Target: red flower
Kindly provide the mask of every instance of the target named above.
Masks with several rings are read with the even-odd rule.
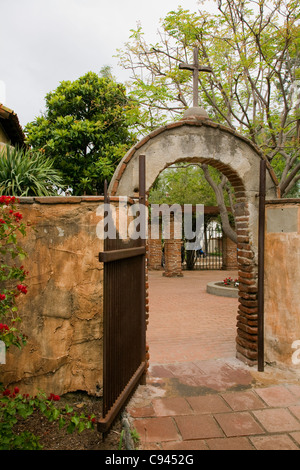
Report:
[[[7,205],[11,203],[12,204],[14,204],[16,200],[15,196],[12,197],[8,196],[1,196],[0,199],[0,204],[3,204]]]
[[[5,224],[6,223],[1,217],[0,222],[0,224]]]
[[[14,215],[17,220],[21,220],[23,217],[21,213],[17,212],[15,213],[14,214]]]
[[[48,400],[59,401],[60,399],[59,395],[56,395],[52,393],[51,392],[48,398]]]
[[[19,388],[17,387],[14,388],[14,393],[17,394],[19,393]]]
[[[5,300],[6,298],[7,297],[3,294],[0,294],[0,300]]]
[[[11,392],[9,392],[11,391],[7,389],[3,391],[3,396],[9,396]]]
[[[0,323],[0,330],[4,330],[8,331],[9,329],[8,325]]]
[[[18,286],[17,284],[17,289],[24,294],[28,293],[27,292],[27,287],[21,284],[19,284]]]

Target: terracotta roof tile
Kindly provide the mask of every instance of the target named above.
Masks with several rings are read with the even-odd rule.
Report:
[[[13,111],[0,103],[0,123],[10,140],[12,145],[16,145],[25,146],[25,135],[19,121],[17,114]]]

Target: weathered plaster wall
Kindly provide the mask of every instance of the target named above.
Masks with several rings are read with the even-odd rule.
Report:
[[[282,200],[266,206],[265,262],[265,358],[267,362],[276,363],[300,371],[300,241],[300,200],[291,202],[287,200]]]
[[[82,389],[92,394],[102,393],[102,265],[98,260],[98,254],[104,242],[97,237],[96,228],[100,218],[96,210],[103,202],[103,198],[91,197],[69,197],[67,198],[21,198],[19,209],[22,213],[25,221],[30,221],[33,225],[22,243],[29,256],[23,263],[29,274],[27,279],[28,289],[27,295],[22,297],[19,307],[19,312],[22,319],[22,330],[28,337],[28,343],[22,350],[12,349],[7,353],[7,364],[0,366],[1,381],[8,385],[17,385],[25,393],[36,393],[38,389],[59,394]]]

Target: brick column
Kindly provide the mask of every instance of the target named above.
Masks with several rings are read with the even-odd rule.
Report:
[[[148,269],[151,270],[162,270],[162,250],[161,229],[161,224],[160,222],[159,229],[159,238],[157,239],[152,239],[151,236],[151,226],[149,223],[148,230]]]
[[[238,268],[237,255],[237,244],[235,243],[224,234],[223,233],[222,252],[222,269],[227,270],[237,270]]]
[[[236,214],[238,245],[238,261],[239,293],[239,301],[237,321],[237,358],[250,365],[257,364],[257,346],[258,324],[257,278],[257,268],[254,261],[254,254],[250,245],[249,230],[249,212],[247,203],[240,203],[236,205]]]
[[[163,275],[167,277],[182,277],[183,275],[182,271],[181,256],[181,239],[174,239],[174,219],[175,218],[171,217],[170,224],[170,237],[164,241],[165,268]]]

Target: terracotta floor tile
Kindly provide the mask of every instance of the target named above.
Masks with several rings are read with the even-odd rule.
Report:
[[[146,405],[148,406],[130,408],[128,409],[128,413],[134,418],[143,418],[155,416],[155,413],[152,405]]]
[[[300,431],[298,432],[296,432],[290,433],[290,435],[298,444],[300,447]]]
[[[265,388],[259,388],[255,389],[256,393],[266,402],[268,406],[276,407],[283,407],[298,403],[298,399],[289,389],[282,385],[276,385],[278,386],[273,386]]]
[[[291,385],[287,385],[287,387],[296,397],[300,399],[300,385],[294,384],[289,384]]]
[[[256,434],[260,434],[265,433],[261,426],[257,423],[251,414],[247,412],[236,412],[234,413],[227,413],[214,415],[215,419],[216,419],[223,430],[227,437],[240,436],[247,436]]]
[[[259,410],[253,411],[253,413],[257,419],[266,430],[268,432],[285,432],[296,431],[300,430],[300,424],[298,420],[286,409],[282,408],[275,408],[271,409]]]
[[[168,368],[176,377],[185,376],[193,376],[202,375],[203,373],[199,367],[195,364],[191,362],[187,362],[187,363],[168,364]]]
[[[169,398],[159,398],[152,401],[152,405],[155,412],[156,416],[165,416],[184,415],[193,414],[193,411],[186,400],[181,397],[173,397]]]
[[[251,390],[240,392],[232,392],[222,393],[222,396],[234,411],[243,411],[257,409],[265,408],[266,406],[264,402],[261,399],[255,392]]]
[[[231,437],[233,438],[228,438],[210,439],[206,441],[208,446],[210,450],[255,450],[254,448],[246,437]]]
[[[242,369],[238,370],[231,367],[227,364],[223,364],[222,362],[218,363],[218,361],[209,361],[203,365],[203,361],[195,361],[203,372],[203,376],[198,376],[194,379],[198,386],[205,386],[214,390],[219,391],[223,391],[236,385],[243,385],[250,386],[253,380],[252,374],[246,370]]]
[[[214,375],[221,374],[226,376],[228,373],[232,371],[231,367],[227,364],[222,361],[214,360],[195,360],[194,363],[202,372],[202,374],[209,375]]]
[[[163,378],[165,378],[174,377],[174,376],[167,366],[161,365],[156,365],[152,367],[151,367],[150,371],[152,376]]]
[[[207,395],[192,397],[187,397],[186,399],[192,408],[197,414],[214,413],[219,413],[226,412],[230,411],[230,408],[220,396],[216,394],[217,395]]]
[[[148,343],[150,347],[150,361],[157,363],[194,362],[195,359],[213,359],[223,357],[234,357],[236,350],[235,338],[236,334],[236,314],[238,310],[238,299],[224,297],[220,299],[206,292],[207,281],[216,280],[223,280],[223,276],[237,277],[237,272],[215,271],[211,272],[199,271],[185,271],[183,278],[167,278],[162,276],[162,272],[149,271],[149,322],[147,330]],[[205,308],[198,307],[205,304]]]
[[[182,375],[180,377],[176,377],[176,378],[179,382],[181,384],[193,387],[197,387],[198,386],[197,379],[198,376]]]
[[[255,446],[256,450],[299,450],[299,448],[287,434],[283,434],[281,435],[262,436],[258,436],[250,438],[251,442]]]
[[[300,383],[285,385],[274,376],[274,382],[264,381],[262,376],[259,388],[255,388],[256,375],[252,372],[255,368],[248,367],[236,359],[236,313],[238,309],[238,299],[218,299],[206,292],[207,281],[216,280],[217,275],[224,277],[227,273],[205,272],[198,273],[186,271],[183,278],[177,279],[164,278],[161,273],[149,272],[149,322],[147,330],[147,341],[150,347],[150,366],[149,373],[150,395],[156,407],[145,406],[150,401],[141,402],[141,409],[135,406],[132,425],[138,431],[144,449],[188,450],[221,449],[286,449],[300,448]],[[158,415],[150,417],[155,411]]]
[[[141,441],[147,443],[151,442],[174,441],[178,440],[179,436],[176,427],[172,418],[170,417],[160,417],[158,418],[152,418],[138,419],[133,422],[133,426],[139,434]]]
[[[163,450],[209,450],[208,445],[207,447],[206,441],[202,440],[193,440],[189,441],[183,441],[162,443],[162,446]]]
[[[143,445],[143,450],[149,450],[147,451],[152,450],[158,452],[162,450],[162,447],[160,443],[159,444],[157,443],[147,443]]]
[[[299,420],[300,420],[300,405],[296,405],[294,406],[290,406],[289,409],[295,417]]]
[[[183,440],[202,439],[217,437],[223,437],[223,433],[215,421],[212,416],[206,415],[191,415],[189,416],[180,416],[175,418],[176,423],[181,434]]]

